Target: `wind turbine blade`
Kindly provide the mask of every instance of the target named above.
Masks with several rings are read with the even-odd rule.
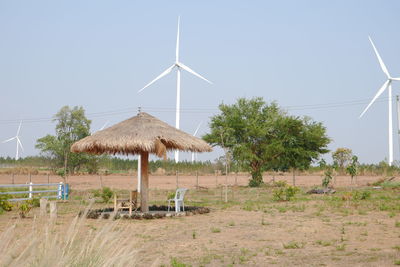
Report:
[[[153,80],[137,92],[139,93],[152,84],[166,75],[170,73],[175,66],[175,64],[170,67],[166,69],[166,70]]]
[[[381,67],[382,71],[386,74],[389,79],[390,77],[390,75],[385,65],[376,48],[370,36],[369,35],[369,39],[373,47],[375,53],[377,57]]]
[[[104,125],[99,129],[99,131],[104,129],[107,125],[109,122],[110,121],[106,121]]]
[[[6,143],[15,139],[17,137],[13,137],[4,141],[2,141],[2,143]]]
[[[202,123],[203,122],[200,122],[193,135],[194,136],[196,136],[197,133],[200,128],[200,127]]]
[[[392,80],[400,81],[400,77],[398,78],[392,78]]]
[[[178,66],[192,74],[202,79],[211,84],[212,84],[212,82],[203,77],[199,74],[195,72],[187,66],[180,62],[176,64],[178,65]]]
[[[24,152],[24,149],[21,142],[19,138],[17,136],[17,141],[19,144],[23,152]]]
[[[374,102],[384,91],[388,86],[388,85],[390,81],[391,80],[387,80],[383,85],[378,91],[377,93],[365,109],[361,114],[359,117],[360,118],[362,117],[369,108]]]
[[[180,41],[179,43],[180,35],[180,16],[178,16],[178,21],[177,34],[176,49],[176,62],[179,62],[179,45]]]
[[[22,122],[22,120],[21,120],[17,131],[17,135],[15,136],[18,136],[21,128]]]

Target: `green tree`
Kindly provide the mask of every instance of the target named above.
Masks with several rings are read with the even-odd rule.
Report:
[[[326,152],[326,146],[330,141],[325,135],[325,128],[320,124],[312,122],[308,119],[301,119],[297,117],[289,116],[279,108],[276,103],[266,104],[262,98],[255,98],[248,100],[241,97],[235,104],[231,105],[221,104],[219,107],[221,114],[212,117],[210,125],[211,132],[202,138],[214,146],[227,147],[232,154],[233,161],[240,166],[251,173],[252,177],[249,184],[251,186],[259,186],[262,182],[262,172],[266,170],[286,170],[290,168],[308,168],[312,161],[318,158],[320,153]]]
[[[57,122],[55,130],[57,135],[48,135],[37,140],[36,148],[40,149],[42,153],[46,155],[53,160],[54,160],[56,167],[62,167],[64,175],[75,173],[73,172],[78,169],[84,164],[91,160],[91,156],[81,153],[70,153],[70,148],[73,143],[89,135],[90,135],[90,127],[91,121],[86,118],[84,108],[76,106],[72,108],[68,106],[63,106],[60,110],[54,117],[53,122]]]
[[[351,163],[347,166],[346,171],[351,177],[351,184],[353,184],[353,179],[358,173],[358,167],[359,165],[358,158],[357,156],[353,156],[351,160]]]
[[[342,173],[344,172],[345,167],[349,164],[351,159],[352,159],[353,153],[352,155],[352,150],[347,148],[339,148],[331,154],[334,162],[334,165],[337,165],[338,170]]]
[[[287,116],[287,115],[277,120],[277,137],[280,143],[282,153],[279,157],[279,163],[277,167],[282,170],[291,170],[293,174],[293,185],[295,185],[295,174],[296,170],[304,170],[309,169],[310,166],[314,161],[319,159],[320,155],[329,152],[327,146],[331,140],[326,135],[326,130],[322,123],[313,122],[309,117],[302,118],[293,116]]]

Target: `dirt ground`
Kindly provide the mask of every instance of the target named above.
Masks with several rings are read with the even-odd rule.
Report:
[[[274,188],[260,188],[232,187],[227,204],[221,201],[219,189],[190,190],[187,197],[187,205],[200,204],[211,208],[211,212],[207,214],[150,220],[115,220],[116,227],[103,237],[120,232],[128,240],[120,243],[121,249],[137,251],[133,266],[272,266],[392,266],[400,261],[400,199],[397,191],[368,189],[372,195],[369,200],[350,200],[356,191],[367,190],[363,187],[354,189],[340,188],[334,196],[308,195],[301,193],[291,202],[277,202],[272,199]],[[64,235],[79,211],[84,209],[93,195],[87,190],[74,190],[68,202],[58,202],[59,216],[55,225],[59,234]],[[23,242],[23,237],[32,230],[39,209],[35,208],[27,219],[19,219],[17,211],[13,211],[0,215],[0,235],[8,230],[11,225],[18,225],[15,229],[19,242]],[[86,219],[80,224],[83,238],[89,231],[100,232],[111,220],[101,220]],[[153,189],[150,193],[152,203],[165,204],[167,190]],[[168,183],[153,183],[152,186],[175,187],[173,177],[167,177]],[[96,203],[96,207],[106,207],[112,204]],[[77,185],[90,187],[90,180]],[[214,177],[208,177],[210,187],[215,182]],[[128,177],[117,180],[121,186]],[[7,247],[0,252],[7,254]]]
[[[136,175],[110,175],[106,176],[92,175],[83,175],[79,176],[69,176],[66,181],[70,184],[70,188],[77,190],[95,189],[107,186],[114,189],[128,189],[126,188],[136,189],[137,185],[137,180]],[[177,180],[177,176],[157,175],[150,175],[149,180],[149,185],[150,189],[175,189],[177,186],[191,189],[196,187],[197,181],[196,176],[179,175]],[[228,177],[224,176],[198,176],[198,183],[200,187],[213,188],[224,184],[244,186],[248,185],[250,176],[241,176],[229,175]],[[0,175],[0,184],[10,184],[14,182],[16,184],[25,184],[31,181],[34,183],[54,183],[63,181],[62,177],[51,175],[50,176],[44,175],[3,175]],[[308,187],[321,185],[322,177],[317,175],[310,175],[308,176],[296,176],[296,185]],[[379,179],[379,176],[359,176],[354,179],[358,186],[364,186]],[[342,187],[351,185],[351,180],[349,176],[336,176],[333,182],[334,186]],[[278,176],[275,177],[264,175],[263,180],[267,183],[273,180],[278,181],[284,180],[292,184],[292,175]]]

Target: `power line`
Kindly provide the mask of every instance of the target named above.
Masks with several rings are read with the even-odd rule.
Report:
[[[370,99],[361,99],[357,100],[339,102],[325,103],[313,104],[301,105],[283,106],[282,108],[288,111],[312,110],[333,109],[354,106],[358,106],[368,104],[370,101]],[[137,107],[127,107],[125,108],[98,112],[86,113],[86,115],[89,119],[110,117],[125,114],[136,114],[137,110]],[[38,117],[36,118],[8,119],[0,120],[0,125],[13,124],[19,123],[22,120],[24,124],[42,123],[46,123],[54,121],[54,117]],[[214,113],[219,111],[219,109],[215,107],[192,107],[190,108],[181,108],[181,113],[194,114],[207,114]],[[141,107],[142,110],[146,112],[164,113],[168,112],[175,113],[175,107],[152,107]],[[386,102],[388,99],[388,97],[383,97],[374,102]]]

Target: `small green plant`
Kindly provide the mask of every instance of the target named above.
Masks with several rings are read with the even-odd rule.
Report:
[[[168,192],[167,195],[167,200],[172,199],[175,197],[175,192]]]
[[[333,173],[332,169],[330,168],[328,168],[324,173],[324,177],[322,181],[322,186],[325,188],[327,188],[329,185],[332,179]]]
[[[109,201],[112,197],[114,193],[109,187],[104,187],[102,190],[101,195],[100,195],[104,203],[108,203]]]
[[[400,227],[400,222],[398,221],[395,222],[395,227]]]
[[[0,214],[4,212],[5,211],[11,211],[12,207],[12,205],[8,200],[11,196],[7,194],[3,195],[0,195]]]
[[[304,248],[304,243],[299,243],[295,241],[292,241],[286,244],[283,244],[283,247],[286,249],[299,249]]]
[[[336,250],[339,251],[344,251],[345,249],[345,244],[341,244],[341,245],[336,246]]]
[[[221,231],[221,229],[220,228],[212,227],[211,230],[212,233],[220,233]]]
[[[171,265],[171,267],[188,267],[191,265],[188,265],[179,261],[178,259],[174,257],[175,258],[172,258],[170,263]]]
[[[196,239],[196,232],[194,229],[192,233],[192,238],[195,239]]]
[[[286,187],[288,185],[286,181],[275,181],[273,184],[274,187]]]
[[[355,191],[352,196],[352,199],[355,200],[365,200],[370,199],[371,195],[371,192],[367,190],[363,190],[365,191]]]

